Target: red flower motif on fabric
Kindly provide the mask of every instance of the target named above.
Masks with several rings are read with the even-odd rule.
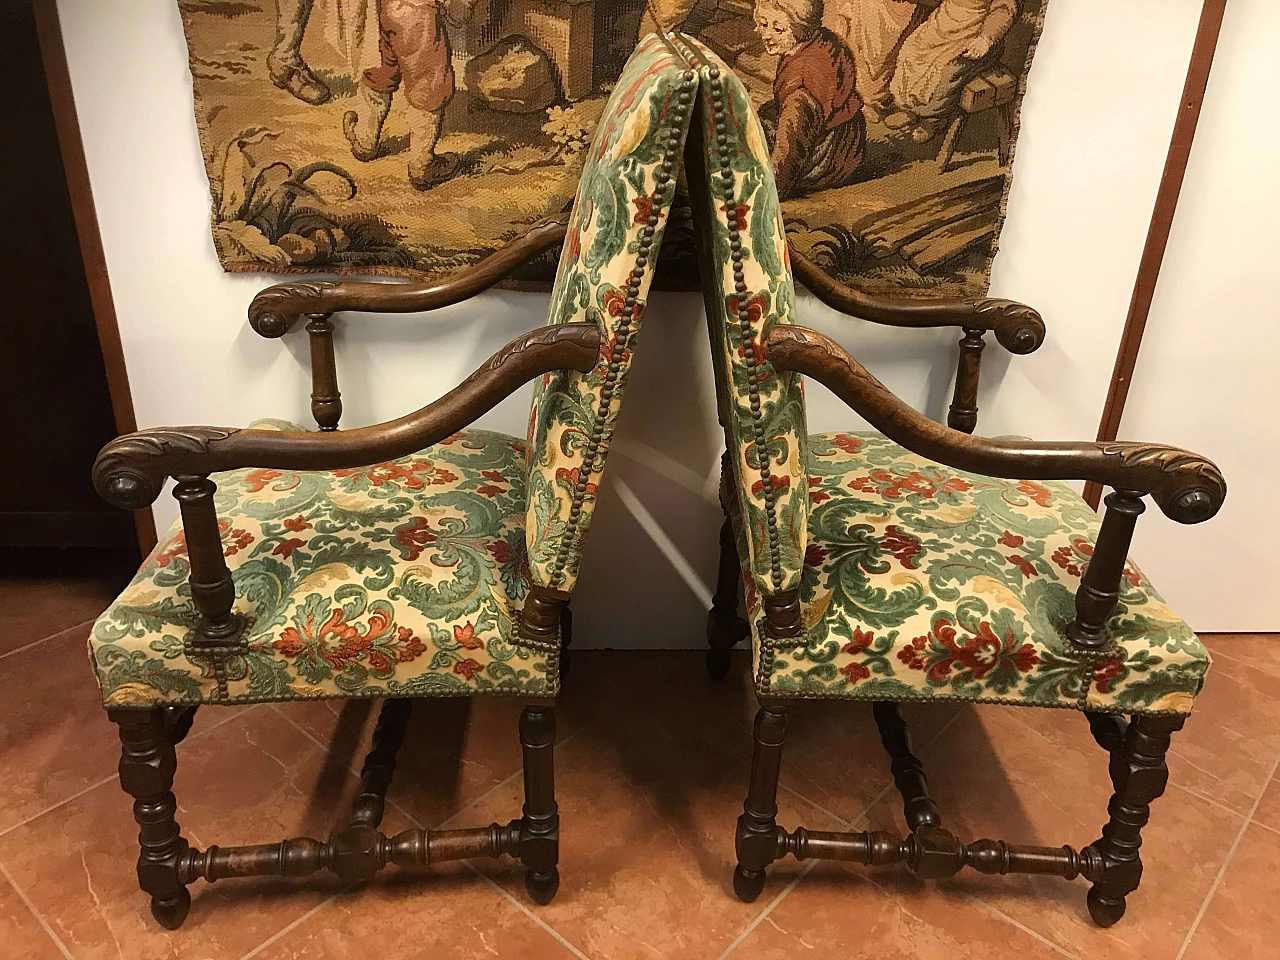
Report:
[[[779,475],[770,473],[770,484],[775,493],[788,489],[790,484],[790,477],[787,475]],[[764,491],[764,483],[762,479],[756,481],[751,488],[751,492],[753,496],[762,496]]]
[[[931,684],[941,685],[946,683],[953,670],[957,673],[969,672],[976,681],[983,682],[991,675],[994,686],[1011,686],[1020,674],[1030,672],[1040,661],[1039,654],[1030,642],[1020,642],[1012,631],[1000,638],[989,621],[980,621],[977,634],[960,637],[956,624],[941,616],[933,621],[931,635],[914,638],[911,644],[898,652],[898,659],[912,669],[924,670]]]
[[[301,631],[293,626],[286,628],[273,642],[273,647],[289,658],[304,657],[313,664],[318,664],[317,657],[327,661],[334,671],[340,672],[351,662],[359,659],[371,646],[369,637],[385,632],[390,625],[388,618],[378,610],[370,614],[368,635],[362,635],[354,625],[343,622],[344,608],[338,607],[333,609],[325,622],[317,626],[313,614],[309,612]]]
[[[1136,588],[1141,585],[1141,578],[1137,571],[1127,565],[1123,571],[1122,576],[1132,587]]]
[[[420,490],[431,485],[441,485],[456,482],[459,478],[447,469],[435,467],[431,460],[416,460],[407,463],[392,461],[366,467],[337,469],[332,472],[341,479],[350,479],[354,486],[366,481],[371,487],[380,487],[385,484],[400,483],[408,490]]]
[[[245,484],[248,491],[252,493],[260,492],[273,480],[284,475],[279,471],[265,468],[252,471],[245,477]]]
[[[818,543],[811,543],[807,546],[804,558],[804,565],[815,568],[820,568],[828,555],[828,551]]]
[[[1071,545],[1057,548],[1051,556],[1051,560],[1070,575],[1080,577],[1084,566],[1083,559],[1091,558],[1094,548],[1093,544],[1086,540],[1080,538],[1072,539]]]
[[[1117,680],[1125,673],[1124,663],[1119,660],[1111,660],[1094,669],[1093,685],[1098,692],[1104,694],[1111,693]]]
[[[237,528],[231,530],[227,533],[226,528],[229,524],[223,521],[219,525],[225,543],[224,556],[231,557],[251,544],[255,538],[245,530]]]
[[[438,536],[430,531],[428,518],[417,516],[395,531],[395,542],[401,551],[404,559],[412,561],[417,560],[425,549],[430,545],[436,542]]]
[[[952,477],[942,480],[941,475],[930,477],[915,469],[905,476],[896,476],[883,469],[872,470],[869,476],[853,478],[847,486],[862,492],[877,493],[885,499],[896,500],[908,495],[918,495],[932,500],[940,493],[951,495],[972,489],[972,484],[962,478]]]
[[[859,437],[847,434],[837,434],[830,437],[829,441],[832,445],[850,455],[858,454],[863,445],[863,439]]]
[[[571,469],[561,468],[557,469],[556,474],[557,481],[564,483],[572,490],[575,490],[578,484],[580,476],[580,470],[577,466]],[[598,493],[598,488],[597,484],[588,481],[585,488],[587,496],[594,496]]]
[[[368,654],[369,665],[376,675],[386,676],[393,673],[395,664],[410,662],[426,652],[426,645],[407,627],[396,627],[390,643],[392,649],[385,650],[373,645]]]
[[[886,527],[886,536],[882,542],[883,546],[895,556],[905,569],[918,569],[917,557],[922,551],[922,544],[918,539],[903,531],[896,525],[890,525]]]
[[[873,631],[864,631],[860,628],[855,626],[852,639],[842,646],[841,652],[852,655],[861,655],[871,644],[875,639]]]
[[[454,639],[464,647],[471,650],[477,649],[483,646],[483,640],[476,636],[474,624],[469,621],[463,626],[456,625],[453,627]]]
[[[756,294],[747,300],[746,307],[750,324],[756,324],[764,314],[768,299],[762,294]],[[738,317],[739,311],[739,297],[735,294],[729,297],[729,312],[734,318]],[[760,359],[765,359],[760,353],[760,344],[753,342],[753,348]],[[738,356],[743,356],[744,352],[740,346]]]
[[[296,517],[286,519],[282,522],[285,529],[292,532],[299,532],[305,529],[311,528],[313,526],[302,514]]]
[[[742,231],[746,229],[746,223],[747,215],[752,207],[748,204],[737,204],[731,209],[727,203],[720,206],[720,210],[728,215],[727,219],[736,224],[736,229]]]
[[[289,559],[295,550],[306,545],[306,541],[296,538],[291,538],[277,545],[272,551],[272,556],[282,556],[286,559]]]
[[[463,676],[470,683],[473,679],[474,675],[483,669],[482,665],[474,659],[469,658],[456,662],[453,667],[453,672]]]
[[[831,495],[819,489],[822,482],[822,477],[810,477],[808,481],[810,489],[810,501],[815,504],[821,503],[828,499],[831,499]]]
[[[1038,575],[1038,572],[1032,563],[1020,555],[1012,554],[1006,558],[1008,562],[1013,564],[1018,567],[1023,574],[1025,578],[1030,579]]]
[[[480,475],[490,482],[477,488],[477,493],[482,496],[489,497],[494,497],[505,492],[509,483],[501,472],[496,470],[483,470]]]
[[[1043,508],[1048,508],[1053,495],[1050,490],[1032,481],[1023,480],[1018,483],[1018,490]]]
[[[646,224],[649,218],[654,211],[654,203],[653,198],[646,196],[640,196],[633,198],[632,202],[636,207],[636,212],[633,219],[633,224],[642,225]],[[665,215],[660,207],[658,213],[659,219]]]
[[[855,684],[861,680],[869,678],[871,674],[869,668],[857,661],[852,661],[839,669],[839,673],[845,676],[848,680],[850,684]]]
[[[998,538],[997,542],[1010,548],[1016,548],[1021,546],[1024,542],[1024,538],[1007,530]]]

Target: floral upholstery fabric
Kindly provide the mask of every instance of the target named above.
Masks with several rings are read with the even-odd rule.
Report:
[[[811,509],[801,593],[805,640],[762,656],[759,598],[747,579],[759,691],[772,696],[834,697],[897,701],[951,699],[1137,713],[1188,713],[1209,666],[1209,655],[1192,630],[1168,608],[1135,565],[1126,566],[1110,646],[1091,658],[1074,651],[1062,630],[1074,613],[1074,596],[1099,528],[1099,517],[1066,483],[996,479],[952,469],[913,454],[876,433],[815,435],[809,438],[808,480]]]
[[[184,644],[196,625],[185,540],[180,521],[167,533],[122,594],[94,625],[89,648],[106,706],[214,702],[227,703],[334,697],[555,693],[555,674],[545,654],[518,645],[515,631],[528,586],[524,533],[526,449],[522,441],[489,431],[467,430],[437,445],[394,462],[327,472],[249,469],[213,475],[224,553],[236,586],[235,610],[246,618],[245,652],[226,661],[227,696],[220,696],[212,664]],[[253,426],[300,430],[277,420]]]
[[[593,513],[601,470],[606,458],[676,184],[677,171],[688,126],[696,77],[658,36],[651,35],[642,40],[624,68],[605,109],[586,158],[553,291],[549,323],[594,322],[600,326],[606,344],[596,368],[587,373],[562,371],[546,375],[536,389],[529,430],[530,465],[526,536],[534,582],[568,592],[576,580],[583,540]]]
[[[763,132],[745,87],[721,59],[694,40],[679,34],[674,41],[701,73],[698,141],[705,155],[704,183],[689,186],[697,218],[706,234],[703,294],[709,327],[721,422],[725,431],[737,502],[725,505],[741,521],[734,524],[744,562],[766,594],[795,588],[800,580],[808,503],[802,480],[806,436],[801,377],[776,372],[761,346],[775,324],[793,322],[795,296],[777,193]],[[691,162],[690,178],[697,176]]]

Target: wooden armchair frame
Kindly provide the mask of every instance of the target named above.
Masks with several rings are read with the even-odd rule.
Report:
[[[1109,753],[1113,796],[1101,838],[1081,849],[1014,845],[994,838],[963,842],[942,826],[941,814],[929,795],[922,765],[912,752],[907,726],[896,702],[875,702],[874,714],[911,833],[906,839],[882,832],[826,833],[783,829],[776,824],[776,791],[786,724],[784,700],[763,701],[755,722],[753,770],[747,799],[738,822],[735,890],[744,901],[760,895],[767,865],[791,852],[799,859],[822,858],[873,864],[905,862],[923,878],[947,878],[967,866],[987,874],[1034,873],[1090,880],[1088,906],[1095,923],[1110,927],[1124,914],[1127,896],[1139,886],[1142,870],[1139,849],[1151,802],[1162,794],[1169,778],[1164,758],[1172,736],[1184,723],[1181,715],[1141,715],[1127,723],[1119,714],[1087,713],[1093,738]],[[1109,640],[1107,624],[1117,604],[1127,554],[1144,495],[1150,495],[1165,514],[1179,523],[1199,523],[1212,517],[1222,505],[1227,489],[1219,469],[1205,458],[1176,447],[1142,443],[1038,442],[980,438],[933,422],[901,401],[837,344],[815,331],[793,325],[775,327],[766,344],[774,368],[814,377],[890,439],[916,453],[955,468],[1001,478],[1092,481],[1112,487],[1097,542],[1075,598],[1075,616],[1065,627],[1066,638],[1084,658],[1101,654]],[[802,635],[801,606],[795,590],[763,597],[762,647],[788,642]]]
[[[312,398],[323,433],[298,433],[202,426],[142,430],[116,439],[101,450],[93,469],[94,486],[106,500],[126,510],[147,507],[158,497],[166,479],[173,476],[189,553],[191,590],[200,617],[190,644],[212,664],[220,689],[226,688],[225,659],[245,650],[244,623],[233,610],[235,588],[222,551],[211,473],[247,467],[324,470],[367,465],[401,457],[446,439],[532,379],[554,370],[590,371],[598,362],[601,335],[595,324],[575,323],[542,327],[513,340],[444,397],[402,418],[368,427],[335,433],[339,412],[330,327],[320,314],[311,317],[315,393]],[[526,887],[535,902],[548,903],[558,887],[558,817],[554,789],[553,748],[556,722],[549,703],[536,700],[522,712],[519,729],[524,764],[525,804],[521,818],[478,828],[437,831],[411,829],[389,838],[379,831],[398,748],[405,735],[411,700],[385,700],[349,818],[324,841],[300,836],[271,844],[196,850],[182,837],[171,790],[176,764],[175,747],[190,729],[196,706],[112,707],[108,715],[119,727],[122,745],[121,784],[134,799],[134,815],[140,827],[139,884],[151,896],[153,916],[168,929],[180,927],[191,905],[187,885],[199,879],[258,876],[301,877],[326,868],[348,883],[367,880],[388,863],[410,868],[467,857],[512,855],[526,866]],[[566,640],[568,594],[534,584],[526,600],[517,629],[525,646],[548,651]],[[439,295],[443,303],[463,299],[482,273],[480,268]]]

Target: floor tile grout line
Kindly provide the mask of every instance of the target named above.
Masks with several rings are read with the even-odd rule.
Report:
[[[800,871],[788,884],[752,921],[729,945],[717,960],[726,960],[774,910],[791,892],[816,866],[819,861],[815,860],[803,866]]]
[[[1012,917],[993,905],[971,894],[960,892],[963,898],[1012,926],[1070,960],[1080,960],[1079,955],[1071,952],[1042,934]]]
[[[9,651],[0,654],[0,661],[16,655],[52,640],[56,639],[70,632],[95,623],[98,618],[94,617],[67,627],[61,630],[35,640]]]
[[[505,899],[513,905],[529,919],[569,950],[580,960],[591,960],[584,953],[519,900],[485,873],[472,860],[468,859],[462,862],[473,872],[493,888]]]
[[[1196,789],[1170,780],[1167,787],[1176,789],[1209,804],[1217,809],[1234,816],[1248,818],[1248,814],[1243,813]],[[1265,794],[1265,784],[1262,790]]]
[[[0,831],[1,838],[70,803],[108,783],[118,780],[119,776],[118,772],[83,788],[74,794],[56,802],[21,821]],[[202,738],[222,726],[236,718],[237,714],[232,714],[208,727],[193,734],[188,740],[196,740]],[[242,715],[254,709],[259,705],[254,705],[238,714]]]
[[[317,915],[333,903],[343,894],[353,889],[359,884],[352,884],[329,896],[254,947],[242,956],[239,960],[249,960]]]
[[[0,862],[0,877],[7,881],[33,917],[67,960],[76,960],[72,954],[44,917],[37,909],[27,894],[19,885],[3,862]]]
[[[1242,841],[1244,836],[1250,825],[1265,793],[1265,787],[1254,802],[1231,845],[1226,856],[1192,922],[1174,960],[1182,960],[1188,949]],[[1270,784],[1280,766],[1280,755],[1276,755],[1265,783]]]

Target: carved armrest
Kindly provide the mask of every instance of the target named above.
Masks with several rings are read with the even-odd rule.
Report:
[[[304,315],[325,315],[348,310],[393,313],[428,311],[463,301],[499,283],[524,264],[561,244],[567,231],[568,214],[541,222],[515,241],[490,255],[474,266],[436,284],[309,280],[277,284],[263,290],[255,296],[248,309],[249,323],[256,332],[267,338],[280,338]]]
[[[103,498],[120,508],[139,509],[155,501],[167,476],[190,482],[214,472],[249,467],[321,470],[361,466],[401,457],[436,443],[463,428],[528,381],[550,371],[566,369],[588,372],[597,364],[601,333],[594,323],[572,323],[539,328],[512,341],[483,364],[468,379],[440,399],[404,417],[376,425],[342,432],[297,433],[204,426],[148,429],[125,435],[108,443],[98,455],[93,468],[93,484]]]
[[[869,295],[839,282],[794,247],[789,246],[790,260],[795,277],[820,300],[837,311],[876,323],[898,327],[927,328],[953,326],[969,331],[992,331],[1000,344],[1013,354],[1029,354],[1039,348],[1044,341],[1046,330],[1041,314],[1029,306],[1008,299],[983,298],[920,300]]]
[[[1119,490],[1151,495],[1165,514],[1179,523],[1199,523],[1218,513],[1226,494],[1225,480],[1215,463],[1181,448],[1147,443],[1042,442],[975,437],[949,428],[920,414],[898,398],[835,342],[815,331],[793,325],[779,325],[770,335],[766,345],[768,360],[779,370],[795,371],[818,380],[887,437],[919,454],[961,470],[1002,478],[1094,481]]]

